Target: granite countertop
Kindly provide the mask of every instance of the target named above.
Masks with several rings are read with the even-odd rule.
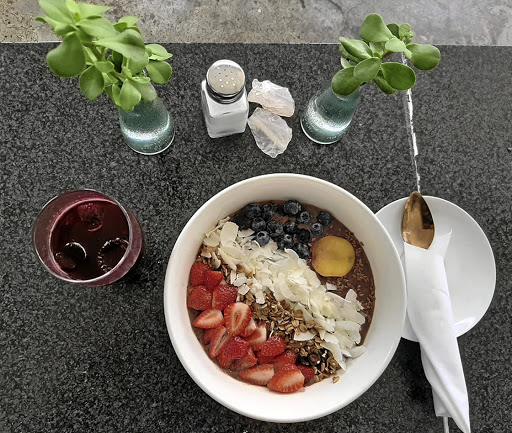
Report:
[[[349,132],[338,144],[327,146],[313,145],[301,132],[298,114],[288,120],[294,135],[286,153],[273,160],[257,149],[249,129],[242,135],[213,140],[208,137],[200,108],[200,83],[209,65],[219,58],[231,58],[243,66],[248,78],[268,79],[290,88],[299,110],[319,87],[332,76],[339,64],[337,45],[197,44],[169,44],[175,72],[169,84],[156,89],[175,119],[177,130],[173,148],[157,156],[140,156],[123,143],[116,111],[105,97],[92,103],[81,96],[76,80],[62,80],[49,73],[44,57],[54,44],[0,44],[0,165],[2,247],[0,251],[0,432],[114,432],[122,431],[231,432],[442,432],[442,420],[434,416],[431,389],[423,374],[418,344],[402,340],[387,370],[365,394],[345,408],[320,420],[292,425],[280,425],[256,421],[231,412],[207,396],[186,373],[175,354],[165,327],[162,298],[165,269],[175,240],[190,217],[208,198],[231,184],[256,175],[277,172],[294,172],[317,176],[347,189],[376,211],[388,203],[408,195],[417,186],[402,95],[385,96],[369,85],[365,90]],[[512,47],[443,47],[441,65],[434,71],[420,74],[412,95],[422,193],[447,199],[464,208],[481,226],[493,247],[497,269],[496,291],[489,310],[477,326],[458,339],[469,393],[473,432],[506,432],[511,430],[512,384],[510,362],[512,302],[512,231],[511,227],[512,139],[510,75]],[[83,188],[94,188],[118,199],[138,217],[148,241],[147,269],[139,280],[91,289],[67,285],[50,276],[38,262],[31,246],[31,227],[40,208],[58,192]]]

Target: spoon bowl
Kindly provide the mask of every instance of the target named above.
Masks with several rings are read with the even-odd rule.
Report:
[[[432,214],[426,202],[421,194],[415,191],[410,196],[406,203],[403,214],[401,228],[402,237],[406,243],[422,248],[428,249],[434,239],[435,233],[435,229]]]

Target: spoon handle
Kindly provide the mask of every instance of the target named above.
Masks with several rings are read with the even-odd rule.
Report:
[[[448,417],[443,417],[444,433],[449,433]]]

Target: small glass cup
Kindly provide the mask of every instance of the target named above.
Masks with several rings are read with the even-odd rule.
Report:
[[[149,102],[145,102],[141,101],[132,112],[127,112],[119,107],[119,115],[121,130],[127,145],[136,152],[146,155],[155,155],[164,151],[170,147],[174,139],[175,132],[174,119],[165,107],[160,99],[157,97]]]
[[[43,208],[38,215],[33,228],[32,237],[33,243],[37,256],[48,271],[57,278],[70,283],[92,287],[107,285],[133,274],[141,267],[145,251],[145,245],[142,231],[139,223],[133,214],[114,199],[94,190],[77,190],[63,193],[49,201]],[[73,209],[79,206],[98,202],[113,204],[121,211],[125,220],[119,222],[127,226],[128,238],[123,245],[126,249],[118,263],[106,272],[93,278],[85,279],[74,277],[59,265],[56,259],[56,253],[52,248],[52,237],[64,217]],[[96,236],[95,232],[101,231],[101,227],[91,229],[91,236]]]
[[[333,90],[330,82],[328,82],[310,99],[300,119],[303,131],[308,138],[319,144],[330,144],[340,140],[348,130],[358,104],[362,89],[361,87],[348,96],[341,96],[336,94]]]

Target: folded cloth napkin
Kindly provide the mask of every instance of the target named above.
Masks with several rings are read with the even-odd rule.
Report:
[[[444,258],[451,236],[450,232],[443,235],[436,235],[429,249],[424,249],[404,243],[404,256],[408,298],[407,305],[407,313],[412,327],[420,344],[422,362],[425,374],[432,388],[435,412],[438,417],[451,417],[463,433],[470,433],[469,408],[467,391],[456,336],[444,264]]]

